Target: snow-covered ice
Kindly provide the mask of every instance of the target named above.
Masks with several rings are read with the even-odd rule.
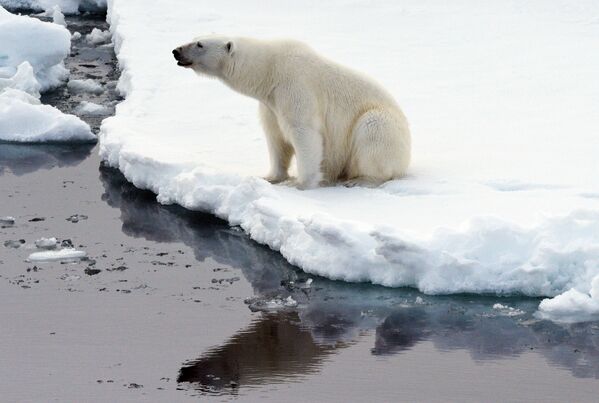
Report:
[[[92,132],[88,124],[73,115],[65,114],[53,106],[40,104],[38,99],[22,91],[11,89],[6,89],[0,93],[0,140],[12,142],[87,142],[96,141],[96,137]]]
[[[29,255],[28,260],[33,262],[54,261],[65,261],[76,260],[81,259],[86,257],[87,255],[85,251],[81,251],[71,248],[63,248],[65,249],[55,250],[57,251],[51,250],[40,252],[35,252]]]
[[[102,87],[99,83],[92,79],[72,79],[68,81],[67,87],[71,93],[89,93],[99,95],[104,91]]]
[[[538,315],[541,318],[545,318],[563,322],[575,322],[583,320],[596,320],[599,316],[599,275],[596,275],[591,282],[591,287],[589,292],[582,292],[574,288],[567,291],[551,299],[545,299],[540,303]]]
[[[118,88],[127,96],[113,117],[103,121],[100,154],[137,186],[155,191],[161,203],[178,203],[187,208],[209,211],[244,229],[255,240],[279,251],[284,257],[307,272],[345,281],[366,281],[387,286],[413,286],[428,294],[471,292],[555,297],[540,306],[547,317],[573,307],[571,293],[591,299],[592,282],[599,272],[599,211],[598,194],[599,114],[599,54],[597,50],[599,3],[588,0],[572,3],[561,0],[446,2],[440,0],[395,2],[345,1],[318,2],[268,1],[257,8],[250,2],[227,0],[217,2],[173,0],[166,17],[161,5],[138,0],[109,1],[109,22],[122,73]],[[414,161],[408,178],[388,183],[377,189],[332,187],[306,191],[271,185],[258,177],[267,172],[267,150],[257,115],[257,103],[231,91],[222,84],[176,67],[170,50],[200,34],[209,32],[260,37],[291,37],[303,40],[333,59],[373,76],[394,94],[412,125]],[[591,304],[576,304],[576,310],[585,310]]]
[[[90,34],[86,35],[86,40],[90,43],[96,45],[105,43],[110,41],[111,37],[111,34],[109,30],[103,31],[97,28],[94,28]]]
[[[63,14],[59,5],[56,5],[52,7],[52,18],[54,23],[57,24],[61,25],[66,27],[67,25],[64,14]]]
[[[41,11],[47,11],[58,5],[65,14],[77,14],[83,11],[98,11],[106,8],[107,2],[106,0],[0,0],[0,5],[8,8],[17,9],[31,9]]]
[[[33,70],[33,68],[29,62],[23,61],[17,68],[16,72],[12,77],[6,78],[0,77],[0,92],[10,88],[24,92],[36,98],[40,98],[40,92],[41,86],[35,77]]]
[[[0,58],[0,78],[9,78],[15,74],[19,65],[26,61],[32,66],[36,79],[40,82],[42,92],[62,85],[68,76],[68,72],[64,66],[63,61],[70,52],[71,40],[69,31],[64,27],[60,25],[41,21],[32,17],[15,15],[0,7]]]
[[[87,142],[97,140],[88,124],[73,115],[68,115],[49,105],[42,105],[39,100],[41,93],[62,84],[68,75],[63,62],[70,50],[70,32],[63,27],[25,16],[14,15],[0,7],[0,72],[0,141],[21,142],[59,142],[82,141]]]

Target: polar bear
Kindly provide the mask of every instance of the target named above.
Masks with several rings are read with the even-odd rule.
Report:
[[[199,74],[218,78],[234,90],[258,100],[261,120],[266,136],[271,168],[265,179],[274,184],[289,180],[288,171],[292,156],[296,157],[297,175],[296,184],[301,190],[342,181],[347,185],[365,185],[374,186],[406,174],[411,155],[411,137],[406,118],[390,94],[370,79],[321,56],[301,42],[290,40],[260,40],[242,37],[204,36],[176,48],[172,52],[179,66],[192,69]]]

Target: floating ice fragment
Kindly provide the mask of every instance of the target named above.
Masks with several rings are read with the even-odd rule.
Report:
[[[506,316],[518,316],[524,314],[524,311],[498,303],[497,303],[493,305],[493,309],[496,310],[500,311],[500,313]]]
[[[86,36],[86,40],[90,43],[95,45],[102,44],[107,42],[111,40],[111,35],[110,31],[106,30],[107,31],[103,31],[97,28],[94,28],[91,33]]]
[[[540,303],[537,317],[554,321],[567,323],[597,320],[599,317],[599,275],[595,275],[592,279],[590,289],[587,293],[574,288],[562,294],[550,299],[545,299]]]
[[[40,104],[38,99],[25,92],[16,89],[8,88],[0,93],[0,140],[12,142],[88,142],[95,141],[96,137],[92,132],[89,125],[74,115],[65,114],[53,106]]]
[[[3,216],[5,217],[0,217],[0,224],[2,225],[6,225],[10,226],[14,225],[15,221],[15,218],[11,216]]]
[[[99,116],[108,114],[109,109],[105,106],[101,105],[91,102],[86,101],[82,101],[76,109],[75,111],[78,115],[91,116]]]
[[[77,250],[72,248],[66,248],[56,251],[52,251],[36,252],[29,255],[28,260],[31,261],[63,261],[76,260],[81,259],[87,256],[87,252]]]
[[[82,220],[87,220],[88,218],[88,216],[87,215],[79,214],[75,214],[67,218],[66,219],[66,220],[71,222],[72,223],[76,223]]]
[[[55,237],[47,238],[43,237],[35,241],[35,245],[37,248],[44,249],[54,249],[58,246],[58,241]]]
[[[82,80],[78,79],[72,79],[68,81],[67,87],[71,93],[90,93],[98,95],[104,91],[101,85],[92,79],[86,79]]]
[[[250,298],[245,300],[245,302],[248,306],[251,311],[274,311],[283,309],[287,309],[297,307],[298,303],[290,296],[286,297],[288,298],[276,297],[271,299],[267,298]]]

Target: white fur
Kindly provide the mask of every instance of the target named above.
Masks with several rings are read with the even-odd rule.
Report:
[[[193,41],[176,49],[179,53],[179,63],[199,73],[217,77],[234,90],[260,101],[260,114],[269,149],[271,169],[266,179],[273,183],[287,180],[290,160],[294,154],[297,162],[297,182],[299,188],[312,188],[320,184],[345,180],[347,184],[378,184],[405,174],[410,161],[411,140],[407,120],[392,97],[380,86],[368,78],[319,55],[303,43],[288,40],[266,41],[244,38],[231,38],[211,36],[197,38]]]

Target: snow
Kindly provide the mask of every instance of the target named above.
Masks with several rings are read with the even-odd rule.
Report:
[[[56,5],[52,7],[52,18],[54,23],[57,24],[61,25],[65,27],[67,26],[67,23],[66,23],[64,14],[63,14],[59,5]]]
[[[26,16],[13,15],[0,6],[0,42],[2,46],[0,50],[0,77],[9,78],[15,74],[19,65],[26,61],[32,66],[36,78],[41,85],[42,92],[55,88],[63,84],[68,76],[68,72],[64,66],[63,61],[69,53],[71,44],[69,31],[61,25],[43,22],[37,19]]]
[[[30,17],[13,15],[0,6],[0,41],[3,45],[0,51],[0,141],[19,142],[87,142],[97,140],[88,124],[73,115],[65,114],[52,106],[40,104],[40,93],[62,85],[68,75],[63,62],[70,51],[71,36],[68,30],[56,24],[44,22]],[[57,5],[54,9],[55,20],[60,20],[60,10]]]
[[[0,5],[1,5],[7,8],[18,9],[30,9],[44,11],[49,10],[58,5],[65,14],[77,14],[83,11],[101,11],[102,9],[106,9],[107,0],[0,0]]]
[[[90,43],[96,45],[105,43],[110,41],[111,37],[111,34],[109,30],[103,31],[97,28],[94,28],[90,34],[86,35],[86,40]]]
[[[32,96],[37,99],[40,98],[40,92],[41,86],[35,77],[33,70],[33,68],[29,62],[25,61],[19,65],[14,75],[8,78],[0,78],[0,92],[1,92],[9,88],[21,91]]]
[[[571,289],[562,294],[550,299],[543,300],[540,305],[538,315],[541,318],[550,319],[561,322],[569,323],[588,320],[595,320],[599,319],[599,274],[592,279],[590,292],[582,292],[575,289]]]
[[[108,107],[91,102],[86,101],[82,101],[77,107],[75,111],[78,115],[93,116],[100,116],[108,114]]]
[[[259,8],[248,2],[226,0],[218,3],[173,1],[166,17],[160,5],[137,0],[109,1],[109,22],[122,73],[118,87],[127,99],[118,105],[116,115],[102,122],[100,154],[109,164],[119,168],[134,185],[154,191],[162,204],[177,203],[189,209],[208,211],[239,226],[255,240],[279,251],[286,259],[309,273],[352,282],[370,282],[392,287],[411,286],[431,295],[466,292],[556,297],[542,303],[539,312],[549,318],[593,310],[592,280],[599,274],[599,238],[598,173],[599,80],[599,55],[595,50],[599,27],[592,18],[599,12],[599,3],[586,0],[575,4],[561,0],[453,2],[408,0],[401,3],[339,0],[323,3],[268,1]],[[291,37],[303,40],[333,59],[373,76],[394,94],[410,121],[414,145],[410,176],[375,189],[333,187],[304,191],[269,184],[258,177],[267,171],[268,155],[256,112],[257,102],[235,93],[217,81],[199,77],[175,65],[170,50],[204,32],[261,37]]]
[[[72,79],[68,81],[67,87],[71,93],[89,93],[99,95],[104,91],[101,85],[97,82],[92,79]]]
[[[72,248],[66,248],[55,251],[52,250],[40,252],[35,252],[29,255],[28,260],[33,262],[54,261],[64,261],[75,260],[83,258],[87,256],[86,252],[77,250]]]
[[[89,125],[73,115],[65,114],[52,106],[40,104],[38,99],[22,91],[14,89],[6,89],[0,93],[0,141],[17,142],[91,142],[96,141],[96,137],[91,131]]]

